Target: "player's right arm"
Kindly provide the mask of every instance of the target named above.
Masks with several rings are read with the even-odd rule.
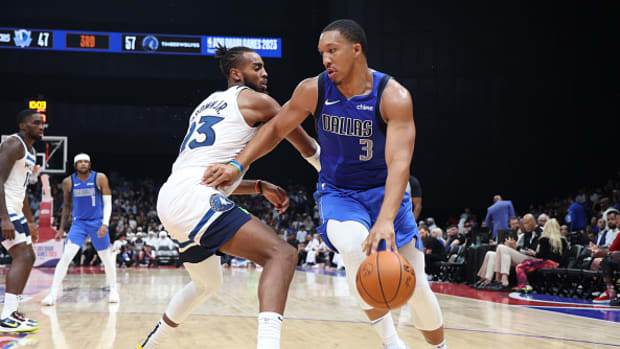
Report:
[[[63,206],[60,226],[56,234],[55,239],[58,240],[62,238],[67,227],[71,219],[72,209],[72,183],[71,176],[69,176],[64,179],[62,183],[63,195]]]
[[[14,239],[15,235],[14,227],[11,221],[6,204],[5,196],[4,185],[16,161],[25,155],[25,151],[19,140],[15,139],[15,137],[11,137],[0,145],[0,214],[2,235],[5,239],[10,240]]]
[[[299,126],[308,115],[314,112],[318,93],[317,78],[310,78],[301,82],[295,89],[291,98],[273,118],[259,129],[257,133],[236,158],[235,160],[241,164],[245,168],[259,158],[265,155],[275,148],[295,127]],[[229,185],[233,183],[240,175],[237,167],[229,164],[219,164],[210,166],[205,172],[202,183],[214,187]]]

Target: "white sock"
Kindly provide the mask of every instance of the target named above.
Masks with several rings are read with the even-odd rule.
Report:
[[[438,349],[448,349],[447,344],[445,339],[439,344],[429,344],[429,348]]]
[[[258,330],[257,349],[280,349],[280,339],[281,327],[283,319],[282,315],[274,312],[260,312],[258,318]]]
[[[395,328],[392,316],[389,310],[384,316],[371,322],[371,324],[375,329],[379,335],[384,345],[387,346],[397,343],[399,338]]]
[[[17,310],[19,302],[19,295],[12,294],[8,293],[5,293],[4,301],[4,305],[0,317],[1,319],[5,319],[10,316],[13,312]]]
[[[79,246],[69,241],[65,244],[63,253],[60,260],[56,266],[54,273],[53,283],[50,292],[54,295],[56,295],[58,290],[59,290],[63,280],[66,276],[67,270],[72,260],[79,250],[80,248]]]
[[[110,292],[116,290],[116,265],[114,259],[114,254],[111,253],[111,249],[107,247],[107,249],[97,252],[104,266],[106,276],[106,280],[110,288]]]
[[[142,345],[143,349],[156,349],[161,348],[165,340],[174,329],[174,328],[170,326],[162,319],[160,319],[155,327],[147,337]]]

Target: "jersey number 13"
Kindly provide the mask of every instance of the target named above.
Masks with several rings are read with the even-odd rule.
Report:
[[[215,132],[212,127],[216,124],[224,119],[223,117],[211,116],[203,116],[197,121],[192,123],[188,132],[186,136],[183,141],[182,145],[180,149],[180,153],[184,151],[187,146],[190,149],[212,145],[215,141]],[[195,132],[199,134],[199,136],[190,141],[192,139]],[[204,140],[197,140],[201,138]]]

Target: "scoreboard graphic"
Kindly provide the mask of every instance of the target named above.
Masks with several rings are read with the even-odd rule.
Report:
[[[0,48],[11,49],[45,50],[85,52],[123,53],[189,55],[201,55],[214,56],[217,45],[222,44],[229,48],[240,46],[250,47],[263,57],[282,58],[282,38],[209,36],[143,33],[94,32],[90,31],[50,30],[17,28],[0,28]]]

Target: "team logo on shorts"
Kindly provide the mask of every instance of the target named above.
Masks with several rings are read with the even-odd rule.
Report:
[[[213,194],[210,199],[210,203],[211,209],[212,209],[217,212],[223,212],[227,211],[231,209],[235,206],[234,202],[233,202],[223,195],[219,194]]]

